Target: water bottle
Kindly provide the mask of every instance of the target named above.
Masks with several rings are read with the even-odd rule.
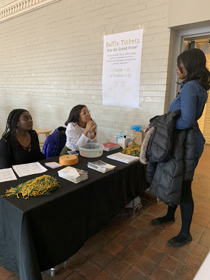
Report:
[[[124,136],[123,148],[124,150],[127,146],[127,139],[125,134]]]

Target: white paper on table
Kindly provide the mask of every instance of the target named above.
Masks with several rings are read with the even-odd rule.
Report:
[[[125,163],[129,164],[130,163],[135,161],[139,161],[139,157],[129,155],[121,153],[122,152],[117,152],[119,153],[112,154],[106,157],[110,159],[111,159]]]
[[[44,164],[49,167],[54,169],[55,168],[61,167],[62,165],[56,162],[48,162]]]
[[[18,175],[20,177],[26,176],[34,174],[42,173],[47,171],[48,170],[44,167],[38,162],[34,162],[34,163],[23,164],[15,165],[11,166]]]
[[[71,166],[67,167],[57,172],[59,173],[63,173],[69,176],[74,177],[76,178],[80,176],[81,175],[77,172],[76,168],[70,167]]]
[[[3,168],[5,169],[1,169],[0,172],[0,182],[4,182],[8,181],[17,180],[16,176],[15,175],[13,170],[11,169],[13,168]]]

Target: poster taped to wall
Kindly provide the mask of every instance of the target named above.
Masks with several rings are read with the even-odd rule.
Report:
[[[143,29],[138,30],[126,32],[104,36],[103,68],[102,86],[103,100],[103,105],[121,106],[130,107],[139,107],[139,99],[140,77],[141,61],[142,47]]]

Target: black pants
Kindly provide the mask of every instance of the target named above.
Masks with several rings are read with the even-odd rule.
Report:
[[[180,205],[181,210],[182,224],[181,232],[183,235],[188,236],[190,233],[190,227],[192,219],[194,208],[194,202],[192,196],[191,181],[185,181],[184,183],[183,181],[182,189]]]
[[[181,211],[182,225],[180,233],[181,234],[184,236],[188,236],[190,233],[190,227],[192,219],[194,208],[194,202],[192,196],[191,183],[193,182],[189,181],[184,181],[182,187],[181,198],[180,205]],[[173,206],[169,206],[167,215],[169,215],[170,219],[173,218],[176,210],[177,206],[171,207]]]

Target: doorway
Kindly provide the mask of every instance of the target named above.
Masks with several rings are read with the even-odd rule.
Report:
[[[180,53],[192,47],[200,48],[204,50],[207,46],[207,53],[205,53],[207,61],[207,67],[210,72],[210,51],[208,54],[208,49],[210,49],[210,26],[206,26],[199,28],[192,28],[191,30],[189,25],[189,29],[182,29],[181,26],[179,30],[171,30],[172,44],[174,48],[172,60],[173,69],[175,69],[176,61],[177,58]],[[210,97],[209,97],[205,106],[204,111],[202,116],[198,122],[200,128],[206,140],[206,144],[210,144]],[[179,87],[177,83],[177,78],[176,73],[174,70],[172,76],[171,99],[171,103],[175,96],[178,91]]]
[[[182,52],[191,48],[197,48],[202,50],[205,54],[207,63],[206,64],[207,67],[210,72],[210,35],[206,35],[208,36],[202,36],[189,38],[184,38],[183,43]],[[210,98],[208,98],[202,116],[198,121],[199,126],[202,133],[203,133],[204,137],[206,140],[206,144],[210,144]]]

